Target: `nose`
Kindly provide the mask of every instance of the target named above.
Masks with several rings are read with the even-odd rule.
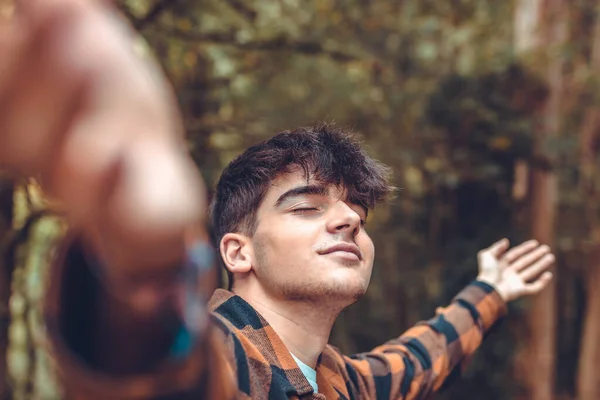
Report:
[[[330,233],[351,233],[352,236],[356,236],[360,232],[361,226],[361,218],[359,214],[345,203],[340,200],[335,206],[331,208],[331,217],[328,219],[327,228]]]

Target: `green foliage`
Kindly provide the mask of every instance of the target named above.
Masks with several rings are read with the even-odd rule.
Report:
[[[34,183],[18,185],[14,191],[13,224],[14,232],[8,246],[7,261],[13,263],[10,302],[9,300],[10,325],[8,329],[8,340],[6,354],[8,370],[6,378],[10,385],[12,399],[58,399],[62,397],[60,387],[57,383],[52,357],[47,346],[42,316],[43,304],[48,272],[54,249],[63,233],[64,227],[60,219],[45,212],[46,206],[42,199],[39,189]]]
[[[504,70],[468,77],[452,75],[445,78],[431,97],[426,112],[426,118],[430,124],[442,130],[454,149],[465,149],[475,153],[480,152],[479,157],[484,160],[489,160],[494,154],[501,153],[512,159],[531,159],[533,150],[532,123],[534,113],[546,99],[546,90],[544,84],[535,76],[529,74],[517,65],[510,65]],[[477,157],[477,154],[471,154],[469,158]]]

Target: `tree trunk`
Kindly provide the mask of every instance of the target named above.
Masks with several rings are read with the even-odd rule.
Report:
[[[590,258],[589,270],[587,275],[586,310],[577,375],[577,399],[582,400],[595,400],[600,399],[600,380],[598,380],[598,366],[600,366],[600,292],[597,288],[597,284],[600,280],[600,265],[597,258],[600,254],[594,251],[596,258],[594,259]]]
[[[536,400],[549,400],[553,398],[555,374],[556,308],[555,300],[555,279],[543,292],[534,297],[528,310],[528,328],[529,336],[525,338],[525,351],[527,355],[526,359],[529,365],[522,369],[527,374],[523,378],[527,399]],[[552,246],[554,241],[554,230],[556,195],[557,188],[556,178],[552,172],[538,170],[533,173],[532,206],[532,236],[541,242]]]
[[[595,159],[596,155],[593,149],[595,139],[598,135],[598,126],[600,122],[600,105],[593,103],[585,110],[579,140],[579,151],[580,159],[579,168],[580,176],[579,185],[584,195],[594,195],[596,191],[594,181]],[[590,59],[590,71],[594,73],[600,72],[600,6],[598,6],[596,12],[596,17],[594,25],[591,50]]]
[[[600,399],[600,384],[597,378],[597,369],[600,364],[600,303],[600,293],[595,286],[600,280],[600,264],[599,260],[600,252],[600,222],[597,217],[598,213],[597,198],[598,188],[594,181],[595,159],[596,155],[593,148],[593,144],[598,135],[598,124],[600,120],[600,105],[592,104],[585,112],[580,135],[580,177],[579,186],[585,199],[586,219],[590,222],[592,234],[591,238],[593,247],[587,257],[586,270],[586,306],[576,382],[578,399],[583,400],[593,400]],[[593,35],[592,50],[590,60],[591,70],[595,72],[600,71],[600,14],[597,10]]]
[[[7,351],[8,347],[8,328],[10,319],[9,304],[11,289],[11,275],[12,266],[7,265],[7,256],[3,244],[12,225],[13,195],[13,185],[12,181],[6,178],[0,170],[0,400],[10,400],[12,396],[8,379]],[[14,1],[10,0],[0,0],[0,24],[6,23],[13,16],[14,10]]]
[[[532,175],[531,208],[532,237],[551,246],[554,242],[554,225],[555,221],[558,189],[556,176],[552,169],[554,158],[547,150],[557,136],[561,125],[561,99],[563,92],[563,69],[564,61],[561,55],[561,48],[567,37],[568,6],[567,0],[517,0],[515,10],[515,46],[517,54],[535,71],[546,80],[548,88],[548,97],[539,111],[540,123],[535,132],[535,155],[546,167],[542,168],[534,166]],[[528,312],[527,327],[528,335],[524,339],[524,354],[519,359],[528,364],[520,366],[521,382],[525,391],[524,398],[535,400],[549,400],[554,397],[556,322],[556,301],[554,280],[547,289],[532,299]]]
[[[10,387],[8,383],[7,358],[9,316],[9,302],[11,290],[11,275],[12,266],[6,264],[9,262],[4,245],[6,237],[12,226],[13,182],[0,178],[0,400],[10,399]]]

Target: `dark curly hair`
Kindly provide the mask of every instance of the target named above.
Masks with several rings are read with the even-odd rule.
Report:
[[[394,189],[390,182],[390,169],[368,156],[358,141],[349,133],[329,125],[324,124],[282,132],[267,140],[251,147],[232,161],[224,170],[217,184],[211,208],[212,227],[215,243],[217,247],[225,233],[238,232],[253,236],[257,222],[257,211],[271,182],[282,173],[288,173],[294,168],[301,168],[307,178],[310,177],[325,185],[333,185],[345,188],[348,194],[348,200],[372,210],[375,205],[386,200]],[[230,289],[232,284],[232,277],[228,270]]]

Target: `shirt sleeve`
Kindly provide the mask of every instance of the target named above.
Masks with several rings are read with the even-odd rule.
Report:
[[[55,359],[59,377],[67,398],[92,400],[99,399],[156,399],[160,398],[187,399],[234,399],[236,385],[230,363],[234,359],[225,343],[228,332],[210,325],[201,337],[195,337],[185,330],[185,324],[172,327],[180,334],[175,334],[171,349],[165,352],[163,357],[137,372],[124,374],[105,370],[94,363],[92,338],[96,324],[95,313],[98,303],[103,300],[100,288],[102,284],[80,247],[72,245],[60,252],[50,274],[50,282],[47,292],[44,310],[47,334],[52,355]],[[194,296],[192,292],[185,296]],[[140,330],[139,335],[145,334]]]
[[[345,358],[345,364],[350,380],[365,399],[422,399],[439,389],[449,376],[459,375],[466,362],[479,346],[485,334],[497,320],[506,314],[507,308],[505,303],[491,285],[479,281],[475,281],[458,294],[449,306],[438,309],[435,317],[428,321],[419,323],[401,336],[382,345],[370,352],[358,354]]]

